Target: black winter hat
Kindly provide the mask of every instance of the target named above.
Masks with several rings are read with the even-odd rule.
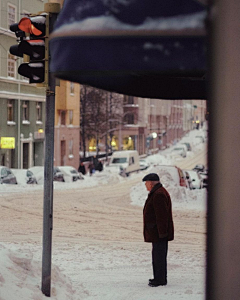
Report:
[[[155,173],[151,173],[147,175],[141,180],[144,181],[160,181],[160,180],[159,176]]]

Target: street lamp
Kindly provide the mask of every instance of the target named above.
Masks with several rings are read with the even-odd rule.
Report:
[[[157,136],[158,136],[156,132],[154,132],[151,134],[153,139],[157,138]]]

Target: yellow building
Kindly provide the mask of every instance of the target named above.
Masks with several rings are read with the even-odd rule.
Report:
[[[72,166],[78,169],[79,163],[79,142],[80,128],[79,124],[80,120],[80,85],[76,83],[60,80],[60,86],[56,86],[56,94],[55,98],[56,103],[55,108],[55,132],[54,155],[54,166]]]

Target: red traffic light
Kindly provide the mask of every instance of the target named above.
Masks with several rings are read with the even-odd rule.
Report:
[[[47,84],[48,80],[48,72],[49,50],[48,44],[49,28],[49,13],[41,13],[41,14],[23,18],[17,23],[10,25],[10,30],[16,33],[18,44],[10,47],[10,54],[20,57],[24,57],[28,63],[22,63],[18,69],[18,73],[23,76],[29,78],[29,83],[42,83]]]
[[[18,28],[23,31],[32,35],[40,37],[45,36],[45,30],[46,16],[42,15],[38,15],[40,16],[31,17],[27,18],[29,17],[22,18],[18,24]]]

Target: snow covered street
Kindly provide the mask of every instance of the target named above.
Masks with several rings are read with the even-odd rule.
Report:
[[[164,287],[152,288],[148,286],[148,279],[152,277],[151,254],[151,243],[143,243],[142,228],[142,209],[147,192],[143,189],[144,185],[141,181],[142,177],[151,171],[151,167],[145,171],[123,178],[116,174],[112,174],[107,170],[74,183],[55,183],[54,198],[52,289],[52,299],[61,300],[78,300],[83,299],[94,300],[155,300],[159,299],[173,300],[186,299],[197,300],[204,299],[205,268],[206,210],[206,189],[191,190],[180,187],[172,187],[171,193],[173,205],[173,213],[175,228],[175,240],[169,243],[168,262],[168,285]],[[1,197],[0,224],[1,228],[0,245],[0,300],[27,299],[39,300],[47,298],[41,293],[41,270],[43,195],[42,186],[12,186],[2,185],[0,191]]]

